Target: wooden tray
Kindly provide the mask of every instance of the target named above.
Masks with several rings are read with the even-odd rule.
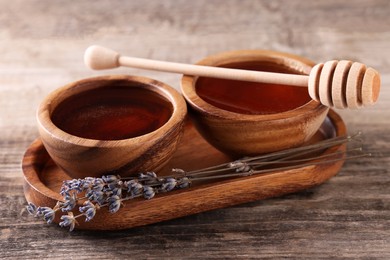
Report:
[[[337,162],[301,167],[296,169],[213,182],[194,185],[190,188],[157,195],[152,200],[137,199],[125,202],[125,206],[120,209],[116,214],[112,214],[105,208],[98,211],[94,219],[90,223],[80,219],[77,228],[81,229],[102,230],[113,230],[124,229],[153,223],[197,213],[218,208],[226,207],[242,203],[278,196],[303,190],[321,184],[338,173],[344,161],[342,160]],[[53,207],[57,201],[62,199],[59,191],[63,180],[72,179],[52,162],[40,139],[36,139],[27,150],[23,159],[23,170],[25,179],[24,192],[27,200],[41,206],[48,206]],[[170,164],[158,175],[169,175],[171,168],[181,168],[185,170],[194,170],[230,161],[231,159],[214,148],[204,141],[189,122],[186,127],[182,141]],[[331,110],[322,126],[310,142],[314,142],[336,136],[346,135],[346,127],[340,116]],[[323,154],[331,153],[337,151],[345,151],[347,145],[343,144],[325,150]],[[53,222],[59,223],[59,215]],[[74,213],[78,214],[77,208]]]

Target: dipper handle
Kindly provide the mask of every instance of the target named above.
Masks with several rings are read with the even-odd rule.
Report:
[[[310,97],[326,106],[340,108],[349,108],[353,109],[363,106],[374,104],[378,98],[380,89],[380,76],[378,72],[371,68],[367,68],[364,64],[348,61],[330,61],[323,64],[319,64],[314,67],[309,76],[304,75],[264,72],[195,65],[185,64],[122,56],[118,53],[110,49],[103,47],[94,45],[89,47],[86,51],[84,57],[85,64],[92,69],[98,70],[115,68],[121,66],[176,73],[198,76],[265,83],[287,85],[291,85],[301,87],[308,87]]]

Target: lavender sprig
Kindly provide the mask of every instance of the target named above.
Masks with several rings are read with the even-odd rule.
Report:
[[[198,170],[187,172],[182,169],[172,169],[173,176],[158,177],[154,172],[141,173],[136,177],[122,178],[116,175],[109,175],[98,178],[88,177],[84,179],[76,179],[64,181],[60,190],[63,200],[58,202],[53,208],[36,206],[30,201],[26,208],[29,214],[42,218],[48,223],[52,223],[58,211],[66,213],[60,216],[60,227],[68,227],[71,232],[78,223],[77,218],[84,217],[86,222],[91,221],[96,215],[98,210],[107,207],[110,213],[117,213],[124,204],[123,202],[128,200],[142,197],[148,200],[153,198],[159,193],[168,192],[178,189],[184,189],[190,187],[194,181],[214,180],[224,178],[248,176],[254,174],[262,174],[274,171],[291,169],[303,166],[334,162],[344,159],[353,159],[371,155],[362,152],[361,148],[347,150],[347,152],[339,151],[319,156],[312,157],[308,154],[343,143],[355,140],[358,135],[350,137],[339,137],[333,138],[311,145],[286,150],[259,156],[243,158],[239,160]],[[74,215],[75,208],[80,201],[83,201],[83,205],[78,207],[80,214]],[[355,154],[356,150],[361,153]],[[306,157],[301,158],[302,154]]]
[[[55,217],[56,212],[60,211],[67,214],[61,216],[59,225],[62,227],[68,227],[71,232],[78,223],[76,219],[84,216],[86,222],[91,221],[95,216],[98,210],[107,206],[110,213],[116,213],[124,205],[123,201],[140,197],[147,199],[152,199],[158,192],[167,192],[176,189],[189,187],[190,181],[188,177],[178,178],[170,177],[162,178],[158,178],[154,172],[148,172],[146,173],[140,173],[138,177],[126,181],[119,176],[114,175],[102,176],[102,178],[94,178],[88,177],[84,179],[76,179],[64,181],[60,191],[63,196],[63,201],[59,201],[54,208],[46,207],[38,207],[30,201],[26,208],[28,212],[36,217],[41,217],[48,223],[52,223]],[[76,206],[78,201],[82,201],[85,200],[82,206],[77,209],[81,213],[76,215],[72,212]],[[80,193],[85,195],[79,197]]]

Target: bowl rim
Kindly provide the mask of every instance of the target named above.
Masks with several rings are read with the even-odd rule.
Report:
[[[200,98],[195,89],[196,83],[199,77],[197,76],[183,75],[181,82],[181,89],[183,95],[192,108],[205,115],[236,121],[264,121],[284,119],[300,116],[309,113],[317,113],[325,110],[329,108],[314,100],[311,100],[303,105],[283,112],[270,114],[243,114],[222,109],[211,104]],[[303,57],[283,52],[257,49],[251,50],[236,50],[223,52],[208,56],[197,62],[196,65],[213,66],[218,66],[235,63],[261,61],[270,61],[291,68],[300,72],[305,75],[309,75],[311,69],[315,64],[314,62]]]
[[[172,87],[160,81],[151,78],[131,75],[102,75],[104,76],[91,77],[78,80],[67,84],[55,90],[47,95],[41,102],[37,110],[36,115],[39,130],[44,131],[51,137],[63,142],[85,147],[121,147],[130,145],[136,143],[151,141],[158,137],[160,133],[170,132],[177,123],[184,122],[187,112],[186,103],[182,95]],[[104,87],[104,84],[92,84],[97,82],[112,81],[122,81],[124,80],[135,84],[129,85],[129,87],[137,87],[151,91],[161,96],[169,102],[172,106],[172,112],[170,118],[159,128],[149,133],[131,138],[115,140],[99,140],[80,137],[64,131],[56,126],[51,119],[51,113],[62,101],[71,96],[90,90]],[[41,134],[42,141],[44,139]]]

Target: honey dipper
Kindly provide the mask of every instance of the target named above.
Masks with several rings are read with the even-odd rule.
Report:
[[[236,80],[275,84],[290,85],[300,87],[308,87],[308,91],[311,98],[329,107],[333,107],[342,109],[346,108],[353,109],[373,104],[377,101],[380,90],[380,74],[372,68],[367,68],[365,64],[344,60],[339,61],[335,60],[329,61],[315,65],[312,69],[309,76],[303,75],[265,72],[195,65],[185,64],[122,56],[118,53],[110,49],[103,47],[94,45],[89,47],[86,51],[84,57],[85,64],[92,69],[98,70],[115,68],[121,66],[185,74],[189,75]]]

